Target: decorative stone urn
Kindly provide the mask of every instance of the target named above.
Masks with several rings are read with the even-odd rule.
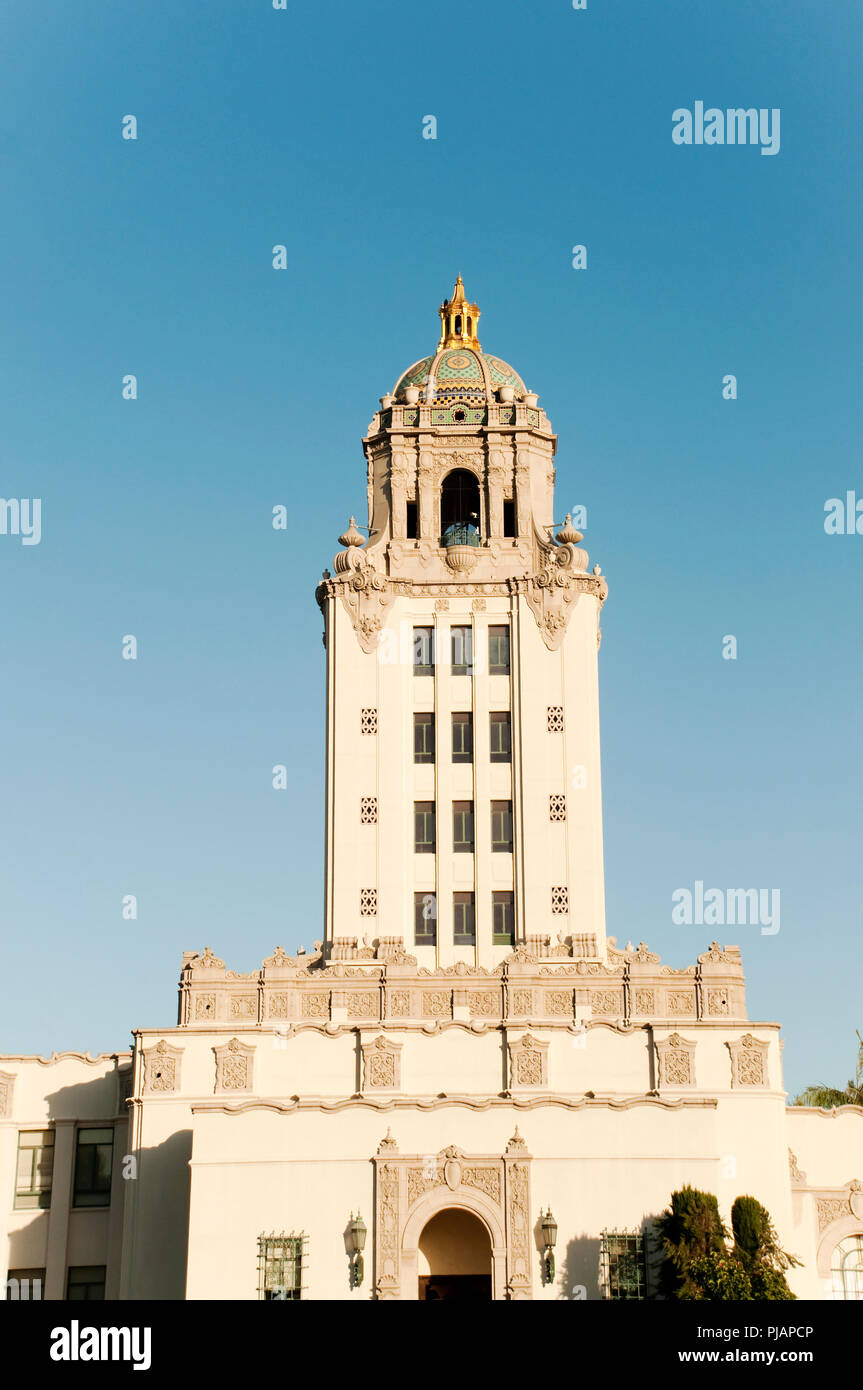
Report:
[[[446,550],[446,560],[450,569],[459,576],[465,577],[471,573],[475,567],[479,556],[479,552],[477,546],[456,544],[449,546]]]

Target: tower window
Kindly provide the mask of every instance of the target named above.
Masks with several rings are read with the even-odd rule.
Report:
[[[515,504],[514,500],[504,500],[503,505],[503,534],[505,538],[515,538],[516,534],[515,511]]]
[[[453,852],[474,853],[474,824],[473,803],[469,801],[455,801],[453,805]]]
[[[452,762],[457,763],[471,763],[473,759],[473,718],[470,712],[452,714]]]
[[[493,945],[514,945],[515,938],[514,927],[514,895],[511,890],[503,891],[494,890],[492,894],[492,911]]]
[[[480,513],[480,498],[478,482],[474,474],[464,469],[456,469],[449,473],[443,481],[441,490],[440,517],[442,538],[453,528],[475,532],[474,543],[478,540]]]
[[[406,533],[407,539],[415,540],[418,539],[418,514],[417,503],[409,500],[406,504]]]
[[[490,626],[489,631],[489,674],[510,675],[510,651],[509,626]]]
[[[414,675],[418,676],[429,675],[434,675],[434,629],[430,627],[414,627],[413,632],[413,647]]]
[[[512,853],[513,847],[512,801],[491,801],[491,830],[492,852],[499,852]]]
[[[419,801],[414,803],[415,825],[415,853],[435,853],[435,806],[433,801]]]
[[[508,712],[491,712],[490,717],[490,759],[492,763],[511,762],[511,716]]]
[[[461,334],[462,328],[462,319],[460,315],[457,315],[455,319],[455,334]]]
[[[415,945],[436,945],[436,894],[432,892],[414,892]]]
[[[471,675],[473,670],[473,635],[471,626],[453,626],[451,631],[452,675]]]
[[[428,712],[414,713],[414,763],[433,763],[435,755],[435,718],[434,713]]]
[[[473,892],[456,892],[453,896],[453,940],[455,945],[475,945],[476,940],[475,917],[475,904]]]

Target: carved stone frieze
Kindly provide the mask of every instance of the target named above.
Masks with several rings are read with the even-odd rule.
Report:
[[[401,1084],[401,1068],[402,1046],[391,1042],[380,1034],[374,1041],[362,1046],[363,1068],[363,1090],[398,1089]]]
[[[178,1091],[180,1083],[180,1062],[184,1051],[168,1044],[165,1039],[161,1039],[154,1048],[143,1051],[144,1075],[143,1090],[151,1094],[170,1093]]]

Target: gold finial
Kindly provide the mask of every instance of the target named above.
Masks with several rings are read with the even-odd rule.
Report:
[[[475,303],[469,303],[466,298],[462,278],[459,274],[456,280],[452,298],[443,302],[439,310],[442,325],[438,351],[446,347],[461,346],[481,350],[477,334],[478,322],[481,311]]]

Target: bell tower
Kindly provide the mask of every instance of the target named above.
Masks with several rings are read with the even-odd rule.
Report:
[[[437,351],[411,365],[381,402],[363,441],[367,464],[368,539],[351,519],[316,595],[324,617],[327,658],[327,805],[324,948],[334,960],[407,952],[421,968],[494,968],[520,949],[541,957],[604,961],[605,939],[597,660],[600,610],[608,589],[597,565],[592,574],[576,528],[555,521],[555,434],[536,396],[507,362],[482,351],[477,334],[480,309],[466,298],[461,276],[440,308],[441,334]]]

